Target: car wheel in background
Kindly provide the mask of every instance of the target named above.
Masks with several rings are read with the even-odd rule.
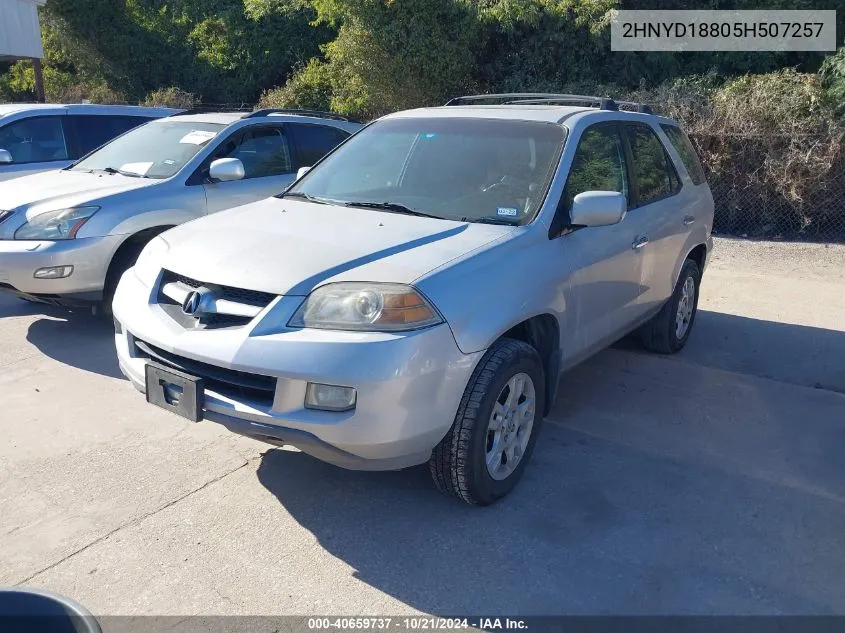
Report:
[[[134,240],[130,238],[120,248],[113,258],[108,270],[104,284],[102,306],[102,312],[104,316],[110,317],[112,313],[112,301],[119,281],[124,272],[133,266],[141,252],[149,240]]]
[[[691,332],[697,311],[701,273],[695,260],[687,259],[683,265],[673,294],[660,311],[640,329],[640,337],[647,350],[663,354],[672,354],[683,348]]]
[[[433,451],[429,466],[435,483],[440,490],[473,505],[489,505],[510,492],[519,480],[531,456],[544,410],[544,375],[539,355],[533,347],[522,341],[504,338],[499,340],[487,351],[469,380],[452,427]]]

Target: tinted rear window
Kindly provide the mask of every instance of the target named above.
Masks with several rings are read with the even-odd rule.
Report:
[[[631,150],[633,162],[631,166],[632,177],[637,187],[637,205],[644,205],[676,193],[679,188],[679,183],[668,155],[656,134],[650,126],[642,124],[625,124],[625,129]]]
[[[151,120],[150,117],[99,115],[67,115],[65,119],[65,124],[75,141],[77,157],[82,156],[99,147],[127,131]]]
[[[313,124],[287,124],[286,129],[292,137],[297,149],[297,167],[311,167],[325,155],[349,136],[346,132],[333,127]]]
[[[705,180],[705,174],[696,152],[691,142],[685,133],[678,127],[666,124],[661,124],[661,127],[680,157],[691,179],[695,185],[701,185]]]

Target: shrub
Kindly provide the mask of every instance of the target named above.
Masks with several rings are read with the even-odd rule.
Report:
[[[103,104],[123,104],[128,102],[127,95],[112,88],[103,80],[83,77],[58,69],[50,65],[44,65],[43,73],[46,101],[54,103],[76,103],[87,102]],[[8,100],[31,101],[35,99],[35,78],[32,64],[28,59],[13,63],[5,76],[1,90]]]
[[[88,102],[98,104],[126,104],[128,100],[126,95],[109,87],[105,82],[86,82],[62,84],[48,83],[45,75],[45,90],[47,102],[64,103],[75,103]]]
[[[725,232],[761,236],[815,236],[833,230],[845,237],[845,185],[845,123],[836,114],[826,97],[818,75],[787,69],[761,75],[744,75],[719,84],[713,77],[679,80],[651,92],[650,96],[662,112],[681,121],[694,140],[707,170],[717,205],[716,228]]]
[[[177,87],[169,87],[156,90],[148,94],[141,104],[141,105],[153,107],[165,107],[178,108],[186,110],[195,107],[201,100],[194,94]]]
[[[332,87],[328,68],[325,63],[312,58],[307,65],[295,72],[287,83],[283,86],[267,90],[262,94],[258,104],[258,108],[306,108],[328,110],[332,108]]]
[[[842,47],[834,54],[828,57],[821,66],[820,72],[822,88],[825,90],[825,96],[831,106],[841,115],[845,115],[845,47]]]

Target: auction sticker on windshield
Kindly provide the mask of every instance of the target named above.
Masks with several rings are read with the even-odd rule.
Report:
[[[153,166],[154,162],[135,162],[131,163],[126,163],[120,166],[120,171],[128,172],[142,176],[146,175],[150,168]]]
[[[180,139],[180,143],[187,144],[201,145],[207,142],[216,136],[216,132],[203,130],[193,130]]]

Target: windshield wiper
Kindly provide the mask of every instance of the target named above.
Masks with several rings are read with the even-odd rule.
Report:
[[[350,207],[356,207],[383,210],[396,213],[439,219],[445,219],[440,216],[419,211],[410,208],[402,204],[390,202],[368,202],[364,201],[360,202],[350,201],[352,202],[345,202],[343,206]]]
[[[118,174],[130,177],[142,178],[146,176],[133,172],[125,171],[111,167],[105,167],[96,171],[100,171],[111,174]]]
[[[296,198],[301,198],[306,200],[312,202],[319,204],[331,204],[330,202],[321,198],[315,197],[310,195],[303,192],[282,192],[275,197],[279,198],[283,198],[287,197]]]
[[[512,226],[518,226],[514,222],[498,218],[490,217],[472,218],[468,217],[464,217],[459,221],[463,222],[480,223],[497,225]]]

